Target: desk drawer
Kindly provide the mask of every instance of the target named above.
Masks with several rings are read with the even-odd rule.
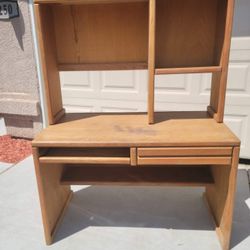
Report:
[[[227,164],[231,164],[231,160],[232,148],[230,147],[184,147],[168,148],[161,147],[157,148],[138,148],[137,153],[137,161],[138,165],[169,165],[167,164],[176,165],[187,165],[200,164],[198,165],[217,164],[222,165]]]

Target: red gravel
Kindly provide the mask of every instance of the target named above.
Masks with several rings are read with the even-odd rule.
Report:
[[[0,162],[12,163],[16,163],[22,160],[31,154],[31,141],[23,139],[15,139],[8,135],[3,135],[5,136],[0,136]]]

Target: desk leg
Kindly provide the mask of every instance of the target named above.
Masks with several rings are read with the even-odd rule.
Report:
[[[63,169],[63,165],[59,164],[39,164],[39,153],[38,148],[33,148],[33,155],[36,175],[41,208],[44,231],[46,243],[48,245],[52,244],[54,235],[56,231],[57,227],[61,220],[64,214],[64,212],[70,200],[72,192],[69,185],[60,185],[60,180],[62,173]]]
[[[223,250],[228,250],[230,246],[230,241],[232,225],[233,210],[234,206],[234,201],[236,186],[237,171],[238,167],[239,155],[239,147],[234,147],[233,149],[232,162],[231,166],[213,166],[212,169],[215,182],[215,186],[207,187],[206,189],[205,196],[207,200],[210,209],[215,221],[216,225],[216,231],[220,241]]]

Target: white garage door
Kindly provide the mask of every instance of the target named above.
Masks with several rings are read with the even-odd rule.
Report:
[[[147,71],[117,71],[65,72],[61,73],[63,99],[64,105],[67,111],[72,112],[126,112],[146,111],[147,87]],[[227,97],[226,102],[225,121],[228,126],[238,135],[242,142],[241,153],[241,157],[246,158],[250,158],[250,29],[248,36],[234,37],[232,41],[229,75]],[[209,102],[210,90],[210,74],[191,74],[187,75],[178,75],[156,76],[156,110],[205,110]],[[235,25],[236,35],[244,35],[249,30],[243,29],[241,23],[246,23],[246,19],[250,18],[250,1],[246,0],[238,0],[236,7],[236,14]]]

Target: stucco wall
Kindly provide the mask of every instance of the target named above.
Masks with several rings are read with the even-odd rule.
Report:
[[[42,128],[40,107],[39,100],[39,92],[34,53],[30,18],[28,2],[27,0],[18,1],[20,9],[20,17],[5,21],[0,20],[0,101],[0,116],[4,117],[8,134],[20,137],[33,138],[36,133]]]

